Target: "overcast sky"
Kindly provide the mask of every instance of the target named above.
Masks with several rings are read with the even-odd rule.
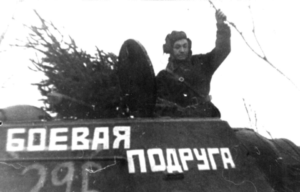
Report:
[[[184,30],[193,43],[193,54],[204,53],[213,50],[216,36],[215,11],[208,0],[178,0],[154,1],[150,0],[138,1],[103,1],[98,0],[64,1],[45,0],[34,1],[30,0],[16,1],[9,0],[0,2],[0,34],[6,33],[0,45],[0,65],[1,69],[0,82],[0,108],[18,104],[28,104],[42,107],[42,103],[38,101],[41,97],[36,87],[30,84],[41,81],[43,75],[29,70],[27,66],[33,66],[28,59],[37,57],[34,52],[25,49],[8,46],[17,43],[16,39],[25,40],[29,32],[24,25],[39,25],[38,18],[34,13],[34,9],[45,19],[53,22],[55,26],[65,34],[73,37],[80,48],[94,55],[96,46],[107,52],[112,52],[118,55],[120,47],[124,41],[130,38],[136,39],[146,48],[156,73],[165,68],[167,63],[168,55],[163,54],[162,47],[166,35],[173,30]],[[236,24],[252,47],[261,54],[252,32],[253,26],[255,26],[256,35],[268,59],[289,78],[293,81],[294,85],[275,70],[267,63],[256,56],[246,45],[239,34],[232,27],[232,52],[213,76],[211,93],[213,101],[222,113],[222,119],[226,121],[233,127],[249,127],[270,138],[267,131],[271,134],[273,138],[281,137],[288,138],[300,146],[300,141],[297,135],[300,124],[298,116],[300,92],[299,59],[298,55],[300,40],[300,33],[299,22],[300,14],[298,9],[300,2],[293,0],[286,1],[282,0],[213,0],[216,6],[222,10],[227,16],[228,20]]]

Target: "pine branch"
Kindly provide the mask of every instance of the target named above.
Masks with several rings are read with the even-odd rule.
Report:
[[[117,57],[113,54],[107,54],[97,48],[96,58],[78,48],[74,40],[69,36],[68,41],[64,40],[64,35],[51,23],[47,22],[35,11],[41,23],[41,27],[32,26],[28,28],[31,32],[24,47],[35,50],[43,55],[42,59],[31,60],[37,71],[44,73],[47,79],[35,84],[38,88],[43,96],[47,97],[44,102],[48,110],[57,113],[61,119],[101,118],[118,117],[118,108],[120,100],[120,90],[115,71],[113,66],[118,62]]]

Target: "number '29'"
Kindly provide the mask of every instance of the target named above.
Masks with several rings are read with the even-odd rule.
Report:
[[[66,184],[66,192],[71,192],[71,188],[73,180],[74,174],[74,163],[72,162],[66,162],[59,164],[52,170],[50,175],[51,179],[51,183],[55,186],[60,186]],[[48,176],[46,167],[40,164],[36,163],[25,168],[22,173],[24,175],[30,170],[36,169],[37,170],[39,175],[39,179],[36,184],[30,191],[31,192],[39,192],[44,185],[47,180],[47,176]],[[82,165],[82,187],[81,191],[84,192],[99,192],[96,190],[89,190],[88,182],[88,169],[97,169],[97,170],[101,169],[101,166],[93,162],[86,162],[86,163]],[[60,169],[67,169],[67,172],[64,177],[65,178],[59,179],[60,178],[58,174],[60,170]]]

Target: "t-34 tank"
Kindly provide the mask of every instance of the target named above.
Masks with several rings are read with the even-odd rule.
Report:
[[[226,121],[215,118],[188,118],[154,117],[153,113],[155,106],[155,81],[150,76],[154,75],[150,61],[143,47],[137,41],[129,40],[121,47],[119,72],[121,78],[126,78],[121,86],[125,96],[124,106],[132,112],[128,118],[92,120],[62,121],[39,121],[34,117],[19,121],[17,116],[7,116],[0,130],[0,191],[7,192],[48,192],[52,191],[65,192],[98,192],[125,191],[132,192],[151,191],[174,192],[214,192],[219,191],[238,192],[246,192],[300,191],[300,179],[299,172],[300,149],[287,139],[266,139],[250,129],[242,128],[231,128]],[[143,80],[127,73],[140,74]],[[140,69],[133,66],[125,67],[130,64],[139,65]]]

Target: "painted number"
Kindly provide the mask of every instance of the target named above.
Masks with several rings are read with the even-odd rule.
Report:
[[[46,173],[47,171],[45,167],[39,164],[35,164],[31,165],[25,168],[22,173],[23,175],[27,172],[32,169],[34,169],[38,170],[38,175],[39,173],[40,177],[37,183],[30,191],[31,192],[37,192],[44,186],[46,179]]]
[[[103,168],[99,165],[93,162],[89,162],[85,163],[82,167],[82,192],[99,192],[96,190],[88,190],[88,182],[89,184],[88,174],[97,172],[97,171],[102,169]]]
[[[66,192],[70,192],[71,190],[71,185],[73,180],[74,172],[74,166],[73,162],[66,162],[61,164],[60,164],[54,168],[52,172],[51,171],[52,178],[52,182],[54,186],[60,186],[65,184],[66,182]],[[62,170],[67,169],[67,172],[64,178],[60,180],[57,178],[59,178],[58,173],[64,171]]]
[[[65,184],[66,184],[66,192],[71,192],[71,188],[73,180],[75,170],[73,162],[65,162],[60,164],[59,164],[52,170],[51,175],[51,181],[54,186],[61,186]],[[27,167],[23,170],[22,175],[24,175],[30,170],[34,170],[34,169],[38,171],[39,179],[35,186],[29,191],[32,192],[40,192],[42,187],[44,186],[47,178],[47,168],[44,166],[40,164],[34,164]],[[100,165],[93,162],[86,162],[86,163],[82,165],[82,192],[99,192],[96,190],[89,190],[89,185],[88,187],[89,181],[88,174],[92,172],[93,173],[97,172],[97,170],[102,169]],[[61,173],[66,173],[64,177],[61,180]]]

